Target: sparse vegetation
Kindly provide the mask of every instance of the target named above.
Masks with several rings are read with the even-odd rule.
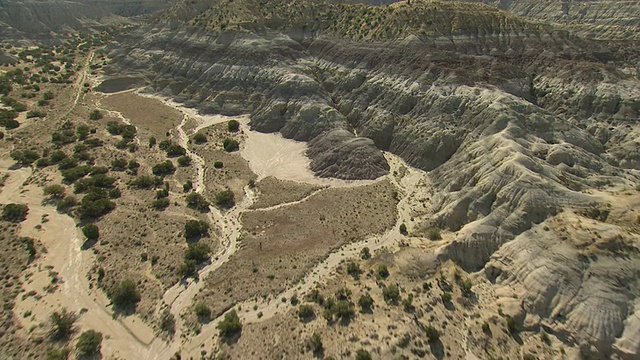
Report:
[[[238,316],[235,310],[232,310],[225,314],[224,318],[217,326],[220,332],[221,337],[229,338],[234,336],[240,333],[242,329],[242,325]]]
[[[29,209],[27,205],[23,204],[17,204],[11,203],[4,206],[2,214],[2,219],[6,221],[17,223],[24,221],[26,219]]]
[[[93,330],[89,330],[82,333],[79,337],[76,344],[76,349],[78,357],[81,358],[95,355],[99,354],[103,337],[101,333]]]
[[[49,334],[52,340],[66,340],[72,335],[75,330],[75,323],[78,318],[77,314],[68,311],[67,309],[63,308],[62,310],[54,312],[50,315],[50,320],[51,326],[49,332]]]
[[[232,207],[235,205],[234,194],[231,190],[226,190],[219,192],[216,194],[215,201],[216,205],[221,208],[227,208],[227,209]]]
[[[130,280],[125,280],[117,284],[108,292],[108,296],[116,307],[121,308],[125,308],[134,307],[141,299],[140,294],[135,283]]]

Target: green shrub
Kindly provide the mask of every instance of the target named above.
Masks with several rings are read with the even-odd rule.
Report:
[[[52,185],[46,186],[43,191],[44,195],[47,196],[51,197],[53,199],[60,199],[64,198],[65,194],[65,189],[62,185],[58,184],[54,184]]]
[[[399,228],[399,232],[404,235],[407,235],[407,226],[403,223],[402,223]]]
[[[60,348],[53,348],[48,350],[45,359],[48,360],[67,360],[70,354],[70,350],[66,347],[62,347]]]
[[[242,328],[242,325],[238,316],[235,310],[232,310],[225,314],[224,319],[216,327],[220,330],[220,336],[228,338],[232,337],[241,332]]]
[[[437,329],[432,326],[427,326],[425,329],[425,331],[427,338],[430,343],[436,342],[438,341],[440,337],[440,333]]]
[[[227,138],[223,140],[223,147],[227,152],[231,152],[235,151],[239,149],[239,142],[233,139]]]
[[[175,324],[176,326],[175,316],[168,310],[170,309],[165,309],[160,316],[159,322],[159,326],[162,331],[172,336],[175,332]]]
[[[2,214],[2,219],[6,221],[14,222],[15,223],[19,223],[25,220],[27,216],[29,209],[27,205],[23,204],[17,204],[11,203],[4,206]]]
[[[227,208],[227,209],[232,207],[235,205],[234,194],[231,190],[223,190],[225,191],[218,192],[215,197],[215,202],[217,206],[223,208]]]
[[[209,307],[204,303],[202,302],[198,302],[194,308],[196,316],[198,317],[199,321],[203,322],[207,322],[210,320],[211,316],[211,311]]]
[[[122,171],[126,170],[127,164],[127,160],[124,158],[115,158],[111,163],[111,170],[116,171]]]
[[[380,279],[386,279],[389,275],[389,273],[388,268],[386,264],[379,264],[378,268],[377,269],[377,278]]]
[[[358,301],[358,305],[360,306],[362,311],[370,311],[372,307],[374,302],[373,299],[369,293],[367,292],[360,297]]]
[[[91,120],[99,120],[103,118],[103,116],[101,112],[97,109],[95,109],[90,113],[89,118]]]
[[[199,242],[190,243],[185,251],[184,256],[185,260],[191,260],[197,263],[195,264],[201,263],[209,259],[210,252],[211,252],[210,248],[207,244]]]
[[[149,138],[149,140],[148,144],[149,148],[151,148],[155,146],[157,142],[156,138],[152,136],[152,137]]]
[[[221,161],[215,161],[214,164],[214,168],[218,169],[223,168],[223,162]]]
[[[197,144],[207,143],[207,138],[205,134],[198,132],[193,137],[193,141]]]
[[[28,111],[26,115],[27,118],[42,118],[46,117],[46,112],[41,111],[37,110],[30,110],[32,111]]]
[[[228,131],[233,132],[237,132],[239,129],[239,125],[240,125],[238,121],[236,120],[230,120],[227,125],[228,125]]]
[[[313,334],[309,339],[308,343],[308,347],[314,354],[318,354],[322,353],[324,349],[323,345],[322,340],[319,334],[315,333],[313,333]]]
[[[208,212],[209,210],[209,204],[207,200],[201,195],[197,193],[194,192],[187,195],[185,199],[188,207],[195,209],[202,212]]]
[[[361,250],[360,255],[363,260],[371,259],[370,249],[367,247],[365,247]]]
[[[394,284],[390,285],[383,288],[383,297],[385,301],[389,304],[397,304],[400,299],[400,295],[398,287]]]
[[[440,231],[440,229],[433,227],[427,230],[427,237],[431,240],[438,240],[442,239]]]
[[[166,198],[160,198],[153,201],[152,206],[154,208],[157,210],[163,210],[170,206],[170,201],[169,199],[165,197]]]
[[[188,192],[192,190],[193,188],[193,184],[191,180],[187,180],[183,186],[183,192]]]
[[[301,320],[306,321],[310,320],[311,319],[315,316],[315,313],[312,306],[308,305],[301,305],[298,309],[298,316]]]
[[[140,295],[134,282],[130,280],[125,280],[120,283],[115,285],[108,293],[108,295],[111,300],[116,307],[123,308],[134,306],[141,300]]]
[[[355,359],[358,360],[371,360],[372,358],[370,354],[367,350],[363,349],[360,349],[356,351],[356,354]]]
[[[97,240],[99,237],[99,229],[97,225],[90,223],[85,225],[82,229],[82,231],[85,236],[89,240]]]
[[[209,229],[209,224],[203,221],[194,220],[190,220],[185,223],[185,236],[187,239],[200,237],[206,235]]]
[[[63,160],[67,158],[68,158],[68,156],[64,151],[60,150],[54,150],[49,156],[49,157],[51,164],[57,164],[61,162]]]
[[[445,292],[441,295],[441,299],[443,303],[447,303],[451,302],[452,298],[452,294],[449,292]]]
[[[174,144],[172,143],[167,147],[166,152],[167,156],[171,157],[175,157],[182,156],[186,154],[186,150],[178,144]]]
[[[61,213],[68,213],[71,209],[77,205],[77,202],[74,196],[68,196],[58,202],[57,207],[57,211]]]
[[[352,261],[349,261],[347,264],[347,273],[351,275],[354,279],[358,279],[361,272],[361,270],[359,266],[356,262]]]
[[[79,317],[75,313],[71,312],[64,308],[59,312],[53,312],[50,316],[50,320],[51,326],[49,330],[49,334],[52,340],[64,340],[68,339],[75,330],[75,323]]]
[[[140,189],[147,189],[158,186],[162,184],[162,180],[160,177],[147,175],[143,175],[130,182],[130,186]]]
[[[167,150],[168,148],[172,143],[172,141],[167,139],[166,140],[162,140],[158,145],[158,148],[161,150]]]
[[[192,161],[192,160],[189,156],[183,155],[185,156],[180,156],[177,160],[179,166],[184,167],[191,165]]]
[[[161,176],[161,177],[175,173],[176,169],[176,168],[170,160],[166,160],[165,162],[157,164],[152,168],[152,172],[154,175]]]
[[[76,349],[77,353],[80,358],[85,357],[91,356],[99,354],[103,337],[101,333],[93,330],[89,330],[82,333],[79,337],[76,344]]]

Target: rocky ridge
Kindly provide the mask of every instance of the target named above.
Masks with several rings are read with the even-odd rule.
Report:
[[[110,54],[122,67],[148,76],[150,89],[205,112],[229,114],[251,113],[251,128],[264,132],[280,132],[287,138],[308,141],[312,168],[318,175],[348,179],[377,178],[389,170],[380,149],[397,154],[413,166],[429,172],[434,187],[431,212],[411,225],[412,232],[435,225],[456,232],[454,242],[438,250],[440,260],[452,259],[469,271],[483,270],[500,285],[529,289],[537,276],[542,285],[521,300],[522,322],[534,329],[542,326],[555,333],[568,335],[562,341],[579,344],[585,356],[636,356],[640,345],[630,335],[637,326],[638,286],[628,286],[623,297],[604,295],[620,293],[612,284],[611,275],[621,284],[634,282],[626,270],[638,267],[638,234],[634,227],[614,230],[625,233],[627,261],[619,262],[611,253],[591,259],[587,267],[579,254],[583,246],[552,230],[538,238],[539,227],[569,211],[583,212],[607,206],[608,201],[590,193],[591,189],[634,188],[639,179],[638,126],[640,87],[636,65],[638,47],[586,39],[566,28],[534,22],[481,5],[431,2],[400,3],[384,7],[304,2],[260,4],[201,1],[194,3],[179,2],[152,26],[136,31]],[[535,243],[542,250],[556,245],[561,258],[529,246]],[[606,299],[615,300],[605,311],[597,312]],[[554,285],[559,282],[568,284],[569,293]],[[612,230],[605,217],[598,225]],[[540,266],[525,266],[533,257]],[[559,263],[557,270],[544,264]]]

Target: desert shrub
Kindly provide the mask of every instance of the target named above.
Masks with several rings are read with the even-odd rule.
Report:
[[[367,247],[365,247],[361,250],[360,255],[363,260],[371,259],[370,249]]]
[[[61,132],[53,132],[51,136],[52,143],[53,143],[58,146],[62,146],[63,145],[72,143],[76,141],[76,137],[75,132],[71,129],[66,129]]]
[[[427,326],[425,329],[425,331],[427,338],[430,343],[436,342],[438,341],[440,337],[440,333],[437,329],[432,326]]]
[[[183,186],[183,192],[187,192],[192,190],[193,188],[193,184],[191,180],[187,180]]]
[[[464,279],[459,282],[459,285],[464,295],[467,296],[472,293],[472,287],[473,285],[470,279]]]
[[[325,302],[325,308],[328,309],[330,314],[334,316],[343,321],[348,321],[355,315],[355,311],[352,304],[346,300],[340,300],[333,302],[329,308],[327,305]]]
[[[404,235],[407,235],[407,228],[406,224],[402,223],[399,228],[399,232]]]
[[[237,132],[239,129],[239,122],[236,120],[231,120],[227,123],[228,131],[233,132]]]
[[[48,360],[67,360],[70,354],[70,350],[66,347],[63,347],[59,348],[54,348],[50,349],[47,351],[45,359]]]
[[[121,189],[115,188],[108,190],[108,197],[111,199],[115,199],[120,198],[122,194],[120,190]]]
[[[354,279],[358,279],[361,272],[361,270],[359,266],[356,262],[352,261],[349,261],[347,264],[347,273],[351,275]]]
[[[224,166],[222,161],[215,161],[214,164],[214,168],[219,169],[224,167],[222,166]]]
[[[55,150],[49,155],[49,159],[52,165],[53,164],[57,164],[61,162],[63,160],[67,158],[68,158],[68,156],[64,151],[60,150]]]
[[[166,151],[172,143],[172,141],[167,139],[166,140],[162,140],[158,145],[158,147],[161,151],[162,150]]]
[[[37,110],[30,110],[32,111],[28,111],[26,115],[27,118],[42,118],[46,117],[46,112],[41,111]]]
[[[185,223],[185,237],[189,239],[189,238],[193,238],[200,237],[206,235],[209,229],[209,224],[203,221],[194,220],[190,220]]]
[[[175,332],[175,324],[176,326],[175,316],[168,310],[170,309],[165,309],[160,316],[159,322],[159,326],[162,331],[172,336]]]
[[[138,169],[140,168],[140,164],[135,160],[130,160],[127,166],[127,169],[133,173],[136,174]]]
[[[380,264],[377,269],[377,273],[376,271],[377,277],[379,279],[386,279],[389,275],[389,273],[388,268],[386,264]]]
[[[98,239],[99,235],[99,229],[97,225],[89,223],[85,225],[82,229],[83,234],[90,240],[94,240]]]
[[[447,303],[451,302],[452,298],[452,294],[449,292],[445,292],[441,295],[441,299],[443,303]]]
[[[81,140],[85,140],[88,136],[90,133],[90,129],[87,125],[81,124],[83,125],[79,125],[76,129],[76,134],[78,139]]]
[[[298,316],[301,320],[306,321],[307,321],[311,319],[315,316],[315,313],[313,307],[309,305],[301,305],[298,309]]]
[[[507,328],[510,334],[515,334],[521,331],[522,330],[520,325],[514,318],[510,316],[506,316]]]
[[[185,251],[184,256],[185,260],[191,260],[197,263],[201,263],[209,259],[210,252],[210,248],[207,244],[199,242],[190,243]]]
[[[152,207],[156,209],[157,210],[163,210],[170,206],[170,201],[167,197],[163,198],[155,199],[152,204]]]
[[[490,334],[491,332],[490,326],[488,322],[484,322],[482,325],[482,331],[486,334]]]
[[[75,313],[71,312],[64,308],[60,311],[53,312],[50,316],[50,325],[49,334],[52,340],[64,340],[68,339],[75,330],[75,323],[79,317]]]
[[[234,193],[230,190],[225,190],[217,193],[215,197],[215,202],[218,207],[225,208],[230,208],[234,206],[235,204],[234,197]]]
[[[18,150],[10,151],[10,156],[17,164],[22,166],[26,166],[30,165],[40,158],[40,155],[36,152],[32,150],[26,150],[22,151]]]
[[[389,304],[397,304],[400,299],[400,293],[398,287],[394,284],[390,285],[383,288],[383,297],[385,301]]]
[[[178,144],[174,144],[172,143],[167,147],[166,152],[167,156],[170,157],[175,157],[182,156],[186,154],[186,150]]]
[[[363,349],[360,349],[356,351],[355,359],[358,360],[371,360],[372,358],[370,354],[367,350]]]
[[[61,213],[68,213],[71,209],[77,205],[77,202],[74,196],[68,196],[58,202],[57,207],[57,211]]]
[[[406,312],[411,312],[415,310],[415,308],[413,305],[413,294],[410,294],[406,297],[408,298],[403,299],[402,302],[403,307]]]
[[[358,301],[358,305],[360,306],[362,311],[370,311],[372,307],[374,302],[373,299],[369,293],[367,292],[360,297]]]
[[[62,170],[66,170],[77,167],[78,165],[78,161],[71,157],[64,157],[58,164],[58,169],[62,171]]]
[[[185,156],[180,156],[177,160],[179,166],[184,167],[191,165],[192,161],[192,160],[189,156],[183,155]]]
[[[74,193],[81,193],[94,188],[100,188],[104,189],[113,187],[116,179],[102,174],[98,174],[87,178],[80,179],[74,183]]]
[[[117,158],[111,161],[111,169],[114,171],[123,171],[126,169],[127,165],[127,160],[124,158]]]
[[[233,139],[227,138],[223,140],[223,147],[227,152],[231,152],[235,151],[239,149],[239,142]]]
[[[170,160],[166,160],[165,162],[160,163],[153,166],[152,171],[153,174],[159,176],[164,176],[173,174],[176,170],[176,168]]]
[[[177,271],[178,275],[179,275],[184,278],[192,277],[197,278],[197,264],[195,261],[191,260],[186,260],[178,267]]]
[[[197,193],[191,193],[186,196],[186,202],[188,207],[195,209],[202,212],[206,212],[209,211],[209,204],[207,200],[201,195]]]
[[[64,198],[65,194],[65,189],[62,185],[58,184],[54,184],[52,185],[46,186],[43,191],[44,195],[50,197],[54,199],[60,199]]]
[[[108,195],[106,191],[98,188],[92,188],[90,193],[86,194],[81,201],[80,206],[77,210],[81,218],[84,219],[98,218],[106,214],[116,208],[116,204],[108,199]]]
[[[48,91],[43,94],[43,100],[52,100],[54,98],[54,94],[50,91]]]
[[[103,337],[102,333],[92,330],[87,330],[80,335],[77,341],[76,346],[77,355],[81,358],[95,355],[99,354]]]
[[[323,305],[325,300],[323,296],[318,289],[313,289],[305,296],[305,300],[309,302],[313,302],[319,304],[319,305]]]
[[[90,173],[92,167],[88,165],[83,166],[79,166],[61,171],[61,174],[65,183],[72,183],[85,176]]]
[[[207,138],[205,134],[203,133],[198,132],[193,137],[193,141],[197,144],[207,143]]]
[[[12,107],[13,110],[19,113],[27,110],[27,106],[23,103],[16,102]]]
[[[309,338],[308,343],[308,347],[314,354],[318,354],[322,353],[324,349],[323,345],[322,340],[319,334],[315,333],[313,333],[313,335]]]
[[[116,307],[123,308],[134,306],[141,300],[140,295],[134,282],[130,280],[125,280],[120,283],[115,285],[108,293],[108,295],[111,300]]]
[[[2,219],[6,221],[17,223],[25,221],[29,210],[28,206],[24,204],[19,204],[11,203],[4,206],[2,214]]]
[[[165,188],[166,189],[161,189],[156,191],[156,199],[167,198],[169,195],[169,191]]]
[[[427,237],[431,240],[438,240],[442,239],[440,231],[440,229],[434,227],[427,229]]]
[[[152,137],[149,138],[149,140],[148,144],[149,148],[151,148],[155,146],[157,142],[156,138],[152,136]]]
[[[211,311],[209,307],[203,302],[198,302],[195,306],[194,310],[196,315],[201,322],[207,322],[210,320],[211,316]]]
[[[90,113],[89,118],[91,120],[99,120],[103,118],[103,116],[99,109],[95,109]]]
[[[351,290],[348,289],[343,287],[338,289],[335,294],[336,295],[336,299],[341,300],[349,300],[352,294]]]
[[[242,329],[242,325],[238,316],[235,310],[232,310],[225,314],[224,318],[217,326],[220,332],[220,336],[228,338],[240,333]]]
[[[130,182],[130,186],[140,189],[147,189],[158,186],[162,184],[162,179],[156,176],[144,175],[143,175]]]

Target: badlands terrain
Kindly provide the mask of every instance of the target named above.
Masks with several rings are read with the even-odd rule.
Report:
[[[637,43],[640,9],[634,1],[404,1],[387,4],[305,0],[0,1],[0,211],[0,285],[3,289],[0,335],[0,359],[493,359],[636,359],[640,357],[640,50]]]

